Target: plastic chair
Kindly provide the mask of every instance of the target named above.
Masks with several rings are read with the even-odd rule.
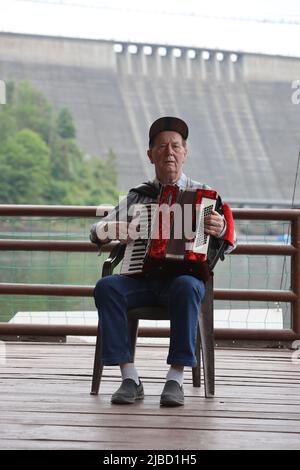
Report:
[[[214,345],[213,326],[213,272],[206,284],[206,290],[204,299],[199,310],[196,347],[197,366],[192,369],[193,387],[200,387],[201,383],[201,351],[202,351],[205,397],[210,398],[214,396],[215,389]],[[143,319],[152,320],[169,320],[168,310],[163,307],[142,307],[128,310],[128,324],[133,354],[135,353],[139,320]],[[102,375],[103,367],[101,356],[101,341],[100,328],[98,324],[98,329],[94,360],[94,364],[91,391],[92,395],[98,395]],[[103,266],[102,277],[112,274],[114,269],[124,256],[125,245],[118,244],[112,251]]]

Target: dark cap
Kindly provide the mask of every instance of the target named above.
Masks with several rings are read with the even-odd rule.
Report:
[[[153,122],[150,128],[149,133],[149,146],[156,135],[163,131],[173,131],[177,132],[182,136],[184,140],[186,140],[189,132],[187,124],[182,120],[178,118],[174,117],[162,117]]]

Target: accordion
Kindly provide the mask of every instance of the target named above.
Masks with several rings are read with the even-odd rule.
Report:
[[[219,199],[216,191],[205,189],[189,189],[182,191],[176,186],[166,185],[162,189],[157,203],[135,205],[133,209],[133,218],[136,222],[137,232],[129,235],[134,239],[127,243],[121,268],[120,274],[132,276],[165,277],[186,274],[192,275],[205,281],[209,277],[211,269],[208,258],[212,237],[204,233],[204,218],[214,210]]]

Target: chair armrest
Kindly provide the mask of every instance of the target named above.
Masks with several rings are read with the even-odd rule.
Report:
[[[126,246],[125,244],[118,243],[112,250],[109,256],[106,260],[103,265],[102,273],[102,277],[104,277],[112,274],[114,269],[119,263],[123,258]]]

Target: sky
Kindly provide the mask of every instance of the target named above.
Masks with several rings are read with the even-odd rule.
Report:
[[[110,40],[124,42],[185,46],[190,47],[275,54],[300,57],[300,0],[181,0],[37,0],[0,0],[0,31],[33,34]]]

